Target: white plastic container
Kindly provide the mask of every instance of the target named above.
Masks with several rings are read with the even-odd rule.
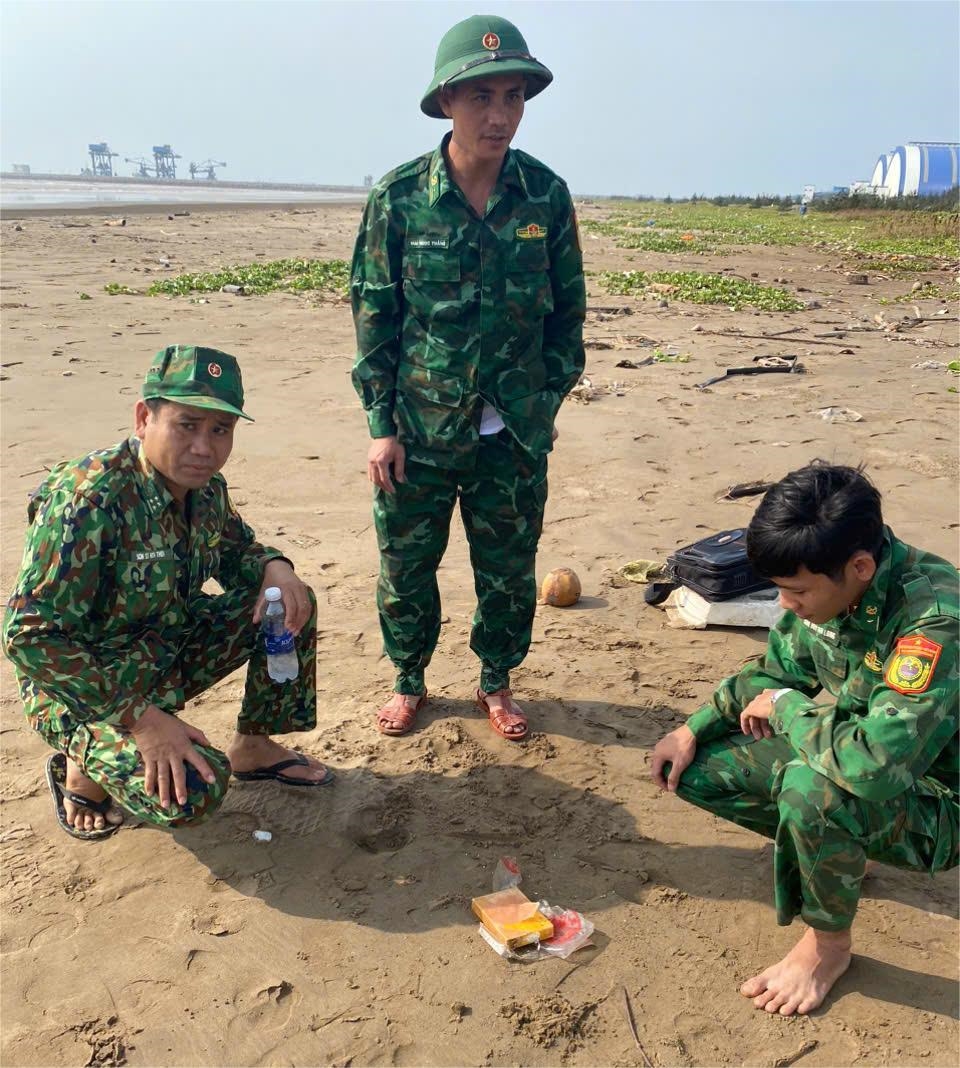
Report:
[[[691,589],[681,586],[670,594],[664,604],[670,626],[682,629],[704,629],[708,626],[760,627],[769,629],[777,623],[784,611],[779,603],[777,590],[766,589],[719,602],[710,602]]]

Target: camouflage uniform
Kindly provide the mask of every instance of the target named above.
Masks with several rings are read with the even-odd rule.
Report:
[[[509,669],[521,662],[528,648],[534,608],[534,561],[546,497],[546,460],[558,407],[584,369],[582,326],[585,313],[585,287],[573,205],[565,183],[545,166],[523,152],[509,149],[483,218],[477,216],[449,175],[442,147],[391,172],[371,191],[352,259],[352,299],[359,347],[352,378],[367,414],[371,438],[396,435],[405,448],[407,482],[394,496],[377,490],[373,507],[382,558],[378,597],[386,652],[398,669],[397,692],[423,693],[423,670],[430,659],[439,629],[440,609],[435,572],[447,543],[450,517],[459,490],[479,600],[472,643],[482,662],[481,687],[489,693],[508,685]],[[500,414],[506,430],[481,438],[479,431],[484,402]]]
[[[28,721],[52,747],[65,753],[115,800],[142,819],[171,826],[191,822],[215,809],[224,796],[230,771],[226,756],[214,748],[198,747],[218,777],[210,786],[187,764],[188,802],[162,810],[158,799],[143,792],[143,766],[129,727],[151,704],[175,714],[188,700],[249,661],[244,699],[236,730],[244,734],[270,734],[309,730],[315,725],[315,611],[299,637],[300,679],[278,688],[269,678],[261,642],[251,620],[266,563],[283,555],[258,543],[231,503],[222,475],[189,494],[187,514],[179,507],[142,452],[138,438],[132,438],[116,446],[57,466],[33,497],[28,510],[30,525],[21,569],[4,623],[4,648],[16,668]],[[207,579],[215,579],[225,591],[221,596],[201,592]]]
[[[779,924],[786,925],[798,914],[813,928],[841,931],[853,923],[867,857],[899,867],[932,872],[952,868],[958,864],[958,607],[960,599],[956,569],[946,561],[902,543],[887,529],[876,575],[855,611],[823,625],[809,624],[787,611],[770,635],[766,653],[720,684],[711,701],[687,720],[699,744],[694,762],[683,772],[677,794],[702,808],[774,839],[775,898]],[[764,689],[790,690],[776,699],[770,721],[775,737],[756,741],[739,733],[739,714]]]

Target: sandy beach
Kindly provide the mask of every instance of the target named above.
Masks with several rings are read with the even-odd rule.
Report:
[[[885,305],[919,282],[955,283],[954,272],[850,280],[858,264],[822,247],[747,247],[712,256],[628,251],[588,227],[582,233],[590,293],[587,372],[596,395],[562,406],[537,575],[562,565],[578,571],[585,595],[574,609],[538,608],[531,653],[512,683],[533,730],[522,746],[498,739],[471,703],[479,670],[467,642],[474,597],[466,546],[458,520],[440,574],[445,624],[428,680],[432,697],[416,734],[393,740],[376,733],[373,712],[393,683],[380,643],[374,600],[377,557],[365,471],[366,427],[349,375],[355,345],[349,303],[312,293],[171,297],[104,293],[108,282],[143,291],[156,279],[233,264],[292,257],[350,259],[359,206],[205,209],[190,205],[189,215],[128,211],[125,227],[102,214],[7,216],[2,223],[2,452],[0,585],[5,602],[20,564],[27,494],[56,461],[116,442],[128,433],[143,371],[154,351],[173,342],[212,344],[239,357],[254,424],[241,426],[226,473],[236,504],[264,541],[283,549],[319,596],[318,728],[294,742],[338,771],[333,789],[299,793],[271,784],[237,784],[209,823],[173,834],[130,824],[104,843],[77,842],[58,830],[42,771],[47,748],[25,725],[10,664],[0,666],[2,922],[2,1063],[17,1065],[887,1065],[955,1065],[958,1037],[956,872],[931,878],[880,867],[868,882],[854,931],[856,959],[823,1008],[808,1018],[771,1018],[738,994],[739,983],[786,953],[800,930],[775,927],[770,843],[658,792],[648,777],[649,750],[766,640],[764,630],[677,630],[614,572],[636,558],[663,560],[677,547],[748,521],[757,499],[720,500],[731,483],[775,479],[815,457],[865,464],[885,496],[885,518],[901,538],[958,562],[956,380],[936,366],[958,358],[957,308],[932,297]],[[580,910],[596,924],[595,944],[565,961],[508,964],[478,938],[469,899],[487,891],[499,856],[517,856],[528,895]],[[797,293],[809,307],[789,314],[605,294],[594,272],[625,268],[725,270]],[[244,679],[238,673],[190,705],[184,716],[223,746],[233,726]],[[806,373],[729,379],[701,392],[694,384],[759,355],[796,355]],[[639,362],[655,348],[689,355],[689,362],[617,368],[619,360]],[[855,408],[862,421],[828,423],[812,413],[829,406]],[[581,221],[604,221],[613,209],[599,202],[579,205]],[[625,990],[637,1028],[634,1040],[624,1009]],[[896,330],[901,317],[931,320]]]

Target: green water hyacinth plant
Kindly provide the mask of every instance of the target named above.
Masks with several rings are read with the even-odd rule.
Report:
[[[306,260],[284,259],[274,261],[225,267],[216,271],[193,274],[185,274],[153,283],[146,292],[150,295],[182,296],[194,293],[216,292],[228,285],[241,287],[247,294],[262,294],[274,291],[322,291],[341,297],[346,294],[349,283],[349,266],[344,260]]]
[[[692,303],[725,305],[736,311],[748,306],[767,311],[800,311],[807,305],[785,290],[719,274],[664,271],[649,272],[641,271],[604,271],[597,276],[599,284],[610,294],[625,295],[643,295],[655,285],[654,292]]]

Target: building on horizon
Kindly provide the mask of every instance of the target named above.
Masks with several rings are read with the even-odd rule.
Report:
[[[870,183],[871,191],[882,197],[911,196],[930,196],[944,193],[960,184],[960,144],[948,142],[909,142],[879,157]]]

